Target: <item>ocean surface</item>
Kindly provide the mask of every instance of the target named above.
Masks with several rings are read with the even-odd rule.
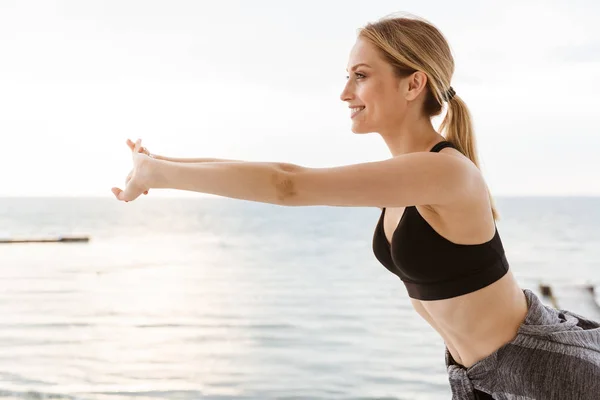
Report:
[[[0,198],[0,238],[13,238],[85,235],[92,239],[87,243],[0,244],[0,399],[59,399],[142,400],[177,399],[451,399],[444,363],[444,344],[440,337],[413,311],[401,281],[379,264],[370,250],[373,231],[380,215],[377,209],[333,207],[284,207],[220,198],[152,198],[152,194],[128,204],[109,198]],[[600,198],[500,198],[495,198],[502,218],[497,224],[512,270],[522,286],[537,290],[539,283],[591,283],[600,286]]]

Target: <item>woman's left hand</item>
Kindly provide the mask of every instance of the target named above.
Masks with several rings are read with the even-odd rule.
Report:
[[[135,143],[134,147],[132,150],[133,168],[126,179],[126,185],[124,191],[117,187],[113,187],[112,191],[118,200],[124,201],[128,202],[134,200],[144,193],[148,191],[150,187],[151,171],[153,159],[143,152],[140,151],[141,147],[141,139],[138,139]]]

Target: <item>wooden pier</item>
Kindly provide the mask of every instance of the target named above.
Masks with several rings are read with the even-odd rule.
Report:
[[[22,238],[4,239],[0,238],[0,244],[6,244],[29,243],[87,243],[91,239],[87,236],[58,236],[60,237],[38,238]]]
[[[553,307],[557,309],[567,310],[596,321],[600,321],[600,305],[596,297],[594,286],[590,284],[570,284],[558,285],[540,284],[539,289],[542,299],[546,301]]]

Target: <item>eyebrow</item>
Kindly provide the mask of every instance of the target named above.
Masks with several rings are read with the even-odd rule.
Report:
[[[356,69],[357,68],[361,66],[365,66],[366,67],[371,68],[368,64],[362,63],[361,63],[354,65],[351,69],[351,71]],[[348,71],[347,68],[346,71]]]

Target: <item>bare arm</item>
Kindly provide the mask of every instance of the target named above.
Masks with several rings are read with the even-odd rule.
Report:
[[[152,157],[159,160],[174,162],[185,163],[195,163],[218,162],[244,162],[241,160],[231,160],[227,159],[209,158],[181,158],[167,157],[154,154],[148,154]]]
[[[132,201],[150,188],[164,188],[193,191],[246,200],[288,206],[309,206],[314,205],[372,207],[394,207],[418,205],[446,205],[470,198],[485,186],[480,171],[470,160],[444,154],[427,152],[410,153],[382,161],[362,163],[329,168],[308,168],[289,163],[273,162],[219,162],[181,163],[157,159],[140,154],[141,140],[137,140],[133,151],[134,171],[124,191],[116,187],[111,188],[119,200]]]
[[[195,164],[153,160],[148,168],[147,181],[141,186],[151,188],[165,188],[194,191],[239,199],[289,206],[313,206],[317,205],[373,207],[395,207],[427,204],[432,205],[443,205],[467,198],[477,191],[483,181],[478,169],[471,162],[448,155],[435,153],[413,153],[386,160],[329,168],[309,168],[287,163],[259,162],[211,162]]]
[[[181,163],[162,160],[151,161],[149,168],[147,187],[151,189],[158,188],[163,188],[198,192],[245,200],[282,205],[289,189],[289,173],[303,168],[294,164],[271,162],[221,162]]]

